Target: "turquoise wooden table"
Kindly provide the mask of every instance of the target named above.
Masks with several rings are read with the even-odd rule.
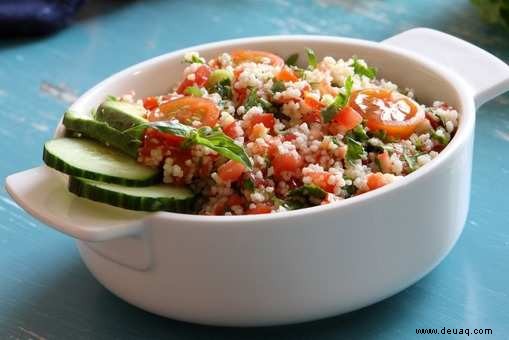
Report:
[[[435,338],[430,335],[416,335],[416,328],[492,329],[493,334],[473,337],[491,339],[509,339],[509,93],[484,106],[478,113],[476,136],[471,209],[464,233],[452,252],[439,267],[418,283],[397,295],[375,305],[353,313],[306,324],[260,329],[233,329],[198,326],[162,318],[142,311],[118,299],[96,282],[81,261],[72,239],[58,233],[33,219],[13,203],[4,190],[0,188],[0,339],[253,339],[257,338],[276,339],[354,339]],[[509,61],[509,33],[481,23],[475,10],[466,0],[430,1],[377,0],[253,1],[119,1],[89,2],[73,26],[53,36],[41,39],[0,42],[0,150],[3,156],[0,166],[0,179],[14,172],[41,164],[41,144],[52,135],[54,126],[70,102],[101,79],[129,65],[175,49],[215,40],[256,35],[297,33],[336,35],[379,40],[415,26],[428,26],[459,36],[488,50],[504,60]],[[463,338],[467,336],[444,335],[444,338]]]

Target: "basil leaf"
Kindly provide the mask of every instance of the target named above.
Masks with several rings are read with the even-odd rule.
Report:
[[[203,94],[199,87],[195,86],[188,86],[184,91],[185,94],[191,95],[197,97],[201,97]]]
[[[345,158],[349,163],[353,163],[356,160],[361,159],[362,156],[364,152],[364,149],[362,144],[351,137],[350,136],[346,136],[345,138],[347,143],[347,150]]]
[[[339,93],[335,98],[333,102],[326,108],[321,111],[321,114],[325,123],[328,123],[334,119],[339,110],[346,106],[350,97],[353,84],[353,79],[349,76],[345,81],[345,93]]]
[[[318,64],[317,59],[315,52],[311,49],[309,48],[305,48],[308,60],[308,68],[312,69],[316,68],[317,64]]]
[[[362,75],[368,77],[369,79],[373,79],[375,78],[377,73],[377,69],[373,67],[365,66],[358,61],[357,57],[353,57],[354,63],[353,62],[354,73],[358,75]]]
[[[296,66],[299,56],[299,54],[297,53],[295,53],[291,55],[286,59],[285,64],[289,66]]]
[[[205,146],[217,152],[228,159],[240,162],[250,170],[252,167],[251,161],[248,156],[243,147],[238,145],[229,137],[222,132],[217,128],[203,127],[198,129],[182,124],[175,120],[163,121],[144,123],[124,131],[129,135],[140,139],[144,132],[148,128],[154,128],[160,131],[185,138],[182,143],[182,147],[188,147],[197,144]]]
[[[273,84],[271,88],[271,91],[274,93],[278,92],[282,92],[286,90],[286,86],[285,86],[283,81],[275,79],[273,80]]]
[[[239,162],[251,171],[252,168],[252,163],[243,147],[235,143],[234,140],[226,135],[217,128],[212,129],[208,127],[203,127],[194,131],[189,137],[189,144],[199,144],[207,147],[217,152],[228,159]]]

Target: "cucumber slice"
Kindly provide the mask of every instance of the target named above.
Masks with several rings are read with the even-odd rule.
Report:
[[[194,195],[188,188],[161,184],[144,187],[130,187],[114,184],[104,183],[86,179],[74,177],[70,177],[68,187],[69,191],[81,197],[119,207],[132,210],[151,211],[189,212],[193,212],[194,200]]]
[[[141,145],[141,141],[111,127],[107,123],[94,120],[91,114],[82,114],[68,111],[64,113],[63,124],[68,130],[80,133],[95,140],[124,152],[134,158],[137,158],[138,154],[138,150]]]
[[[127,102],[119,101],[113,98],[109,98],[98,107],[94,117],[96,120],[107,123],[110,126],[120,131],[124,131],[134,126],[148,122],[148,120],[144,118],[146,111],[143,107],[133,104]]]
[[[160,180],[159,170],[141,165],[126,155],[91,140],[80,138],[61,138],[47,141],[44,146],[43,159],[48,166],[67,174],[111,183],[115,183],[130,186],[143,186],[152,184]]]

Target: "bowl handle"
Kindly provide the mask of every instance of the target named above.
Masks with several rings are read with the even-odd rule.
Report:
[[[11,175],[6,178],[6,190],[15,201],[24,209],[33,216],[57,230],[80,240],[92,242],[105,241],[126,237],[140,235],[147,224],[146,218],[148,213],[129,211],[80,198],[68,192],[66,188],[67,177],[45,166],[41,166]]]
[[[436,30],[425,28],[415,28],[394,36],[382,42],[382,43],[398,47],[409,50],[429,59],[454,71],[465,80],[472,90],[477,107],[505,92],[509,90],[509,66],[498,58],[478,47],[465,41],[445,33]]]

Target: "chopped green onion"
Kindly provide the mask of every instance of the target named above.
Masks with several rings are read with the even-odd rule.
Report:
[[[311,49],[309,48],[305,48],[308,60],[308,68],[312,69],[316,68],[317,64],[318,64],[317,59],[315,52]]]
[[[201,97],[203,94],[199,87],[195,86],[188,86],[184,91],[185,94],[191,95],[197,97]]]

